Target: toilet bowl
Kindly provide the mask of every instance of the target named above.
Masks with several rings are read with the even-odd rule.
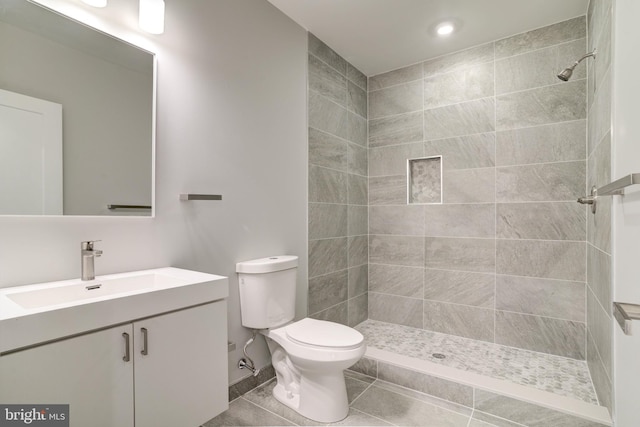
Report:
[[[277,383],[273,391],[274,397],[280,402],[312,420],[325,423],[338,422],[347,416],[349,408],[343,371],[354,364],[364,355],[366,348],[363,335],[354,329],[338,323],[307,318],[293,322],[295,302],[295,283],[298,257],[282,256],[259,259],[236,264],[239,277],[242,322],[245,327],[256,329],[265,337],[271,353],[273,366],[276,372]]]

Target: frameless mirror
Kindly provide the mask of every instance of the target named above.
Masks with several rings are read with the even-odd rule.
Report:
[[[150,216],[152,212],[154,81],[155,62],[153,54],[26,0],[0,0],[0,215],[137,215]]]

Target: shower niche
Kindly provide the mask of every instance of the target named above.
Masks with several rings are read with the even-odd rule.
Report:
[[[410,159],[407,160],[407,204],[442,204],[443,193],[442,188],[442,155]]]

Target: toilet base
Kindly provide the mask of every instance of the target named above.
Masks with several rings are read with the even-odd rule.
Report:
[[[345,381],[343,371],[333,374],[329,374],[325,372],[320,375],[301,375],[299,393],[287,391],[278,378],[278,383],[272,392],[277,400],[305,417],[318,422],[329,423],[340,421],[347,417],[349,409]]]

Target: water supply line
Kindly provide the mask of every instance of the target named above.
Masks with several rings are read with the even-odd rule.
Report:
[[[261,369],[256,369],[253,361],[247,353],[247,347],[253,343],[257,335],[258,331],[254,329],[252,336],[245,344],[243,348],[243,353],[245,357],[241,359],[238,363],[238,369],[247,369],[251,371],[254,377],[258,375]]]

